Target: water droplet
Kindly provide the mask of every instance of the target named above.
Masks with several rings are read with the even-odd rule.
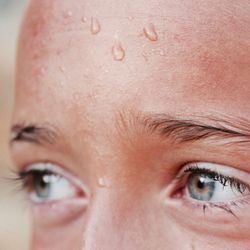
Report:
[[[163,49],[159,49],[159,54],[160,56],[164,56],[165,55],[165,51]]]
[[[91,33],[95,35],[96,34],[100,32],[101,28],[99,21],[95,18],[92,17],[91,20]]]
[[[150,23],[145,27],[143,29],[144,34],[149,40],[153,41],[157,41],[158,39],[158,34],[156,32],[154,25],[151,23]]]
[[[112,51],[113,59],[116,61],[122,61],[124,59],[125,55],[125,51],[122,46],[120,42],[116,41],[114,46],[112,47]]]
[[[98,177],[98,186],[101,187],[107,187],[107,185],[106,181],[104,177],[100,177],[99,179]]]
[[[91,72],[90,68],[85,68],[85,70],[83,72],[83,76],[86,78],[88,78]]]
[[[128,19],[130,21],[132,21],[134,18],[131,16],[129,16]]]
[[[59,84],[61,87],[65,86],[65,82],[61,81],[60,80]]]
[[[156,54],[156,50],[154,49],[152,49],[148,51],[148,55],[151,56]]]
[[[61,66],[59,67],[60,71],[64,73],[65,71],[65,67],[63,66]]]
[[[83,75],[86,79],[87,78],[89,77],[89,73],[88,72],[84,72]]]
[[[142,50],[144,51],[141,53],[143,57],[146,61],[148,60],[147,56],[148,56],[146,51]]]
[[[45,71],[46,71],[44,67],[36,67],[32,70],[34,71],[32,72],[35,77],[38,78],[43,77],[45,75]]]
[[[73,16],[73,13],[71,11],[67,11],[63,13],[63,17],[65,18],[69,18]]]
[[[82,22],[85,23],[87,22],[87,19],[84,15],[81,19]]]
[[[75,102],[79,102],[81,99],[81,95],[78,93],[74,93],[73,95],[73,99]]]
[[[41,67],[40,70],[40,74],[41,76],[45,75],[46,70],[45,67]]]
[[[43,38],[40,42],[42,47],[43,46],[44,47],[47,43],[48,42],[44,39]]]

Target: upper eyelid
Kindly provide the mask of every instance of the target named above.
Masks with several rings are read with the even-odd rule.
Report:
[[[227,176],[219,173],[215,171],[210,171],[209,169],[201,168],[197,168],[199,167],[191,169],[191,168],[184,172],[190,172],[190,174],[204,174],[204,176],[206,176],[214,180],[219,182],[224,186],[228,186],[228,184],[231,188],[235,188],[239,191],[243,193],[246,190],[250,190],[250,183],[245,183],[242,181],[232,176]]]
[[[224,176],[228,178],[235,179],[244,183],[250,187],[250,173],[248,173],[239,169],[233,167],[215,163],[205,162],[197,162],[193,163],[188,163],[185,167],[181,169],[180,173],[185,172],[188,168],[193,167],[193,168],[206,169],[211,172],[217,173],[222,176]]]

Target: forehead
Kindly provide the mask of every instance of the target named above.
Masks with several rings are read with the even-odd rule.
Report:
[[[48,108],[64,110],[65,106],[74,109],[88,105],[88,109],[94,106],[96,110],[111,110],[115,107],[131,106],[142,110],[175,113],[181,112],[199,113],[205,110],[209,113],[216,111],[224,113],[229,112],[235,114],[241,113],[245,114],[249,112],[247,104],[250,96],[250,28],[249,5],[246,0],[240,4],[236,1],[180,1],[104,1],[40,1],[32,1],[22,28],[20,39],[17,68],[17,75],[16,114],[25,116],[33,114],[41,115]],[[152,26],[157,36],[157,41],[152,41],[145,34],[145,28],[152,32]],[[114,46],[118,46],[124,54],[120,60],[114,58]],[[90,29],[93,23],[99,22],[100,31],[94,32]],[[38,101],[40,105],[32,105]]]

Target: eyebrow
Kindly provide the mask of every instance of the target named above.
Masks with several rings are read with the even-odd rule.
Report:
[[[24,124],[15,124],[11,129],[11,133],[10,144],[12,144],[15,142],[27,142],[41,145],[44,144],[53,144],[58,137],[59,137],[59,133],[57,129],[54,127],[48,124],[43,125],[33,124],[26,125]]]
[[[170,137],[176,141],[180,143],[187,142],[191,142],[210,139],[213,140],[217,140],[235,139],[232,141],[238,143],[243,142],[250,142],[250,121],[249,123],[242,119],[234,120],[228,120],[220,118],[208,117],[199,117],[203,121],[192,119],[180,119],[168,117],[164,115],[157,115],[159,116],[147,117],[143,118],[143,123],[146,129],[151,132],[156,132],[161,135],[165,137]]]
[[[180,143],[212,140],[218,142],[223,142],[227,144],[234,143],[250,143],[250,121],[242,118],[225,116],[226,117],[206,116],[199,116],[191,115],[187,119],[182,116],[175,117],[165,114],[134,114],[133,112],[125,113],[119,113],[121,124],[124,128],[128,129],[128,127],[142,125],[144,130],[145,131],[150,134],[157,134],[166,139],[171,139],[173,142]]]
[[[120,119],[122,126],[127,130],[136,124],[142,124],[146,132],[153,134],[157,134],[167,139],[171,139],[178,143],[191,142],[210,139],[209,140],[219,141],[217,140],[235,139],[230,143],[250,143],[250,121],[242,118],[235,118],[229,117],[225,118],[198,116],[194,116],[193,119],[186,119],[174,117],[165,114],[149,115],[135,114],[129,113],[129,116],[120,113]],[[27,142],[37,144],[53,144],[59,136],[59,130],[56,128],[48,124],[44,125],[32,124],[27,125],[21,124],[15,124],[11,130],[12,135],[11,137],[10,144],[17,142]]]

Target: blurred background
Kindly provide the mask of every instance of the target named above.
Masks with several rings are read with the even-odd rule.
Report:
[[[8,135],[10,118],[13,102],[14,80],[15,57],[16,49],[16,42],[18,34],[18,31],[25,8],[27,4],[27,0],[0,0],[0,250],[24,250],[29,249],[29,233],[30,223],[28,217],[28,207],[25,201],[25,199],[17,189],[15,181],[9,180],[9,177],[13,176],[10,169],[14,169],[11,163],[8,151]]]

